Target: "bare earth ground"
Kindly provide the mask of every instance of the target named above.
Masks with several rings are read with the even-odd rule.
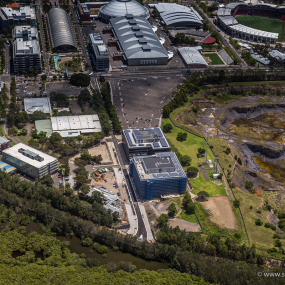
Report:
[[[169,202],[164,202],[156,204],[155,207],[160,214],[160,215],[163,214],[168,214],[168,210],[167,209],[172,202],[173,201],[167,201]],[[179,207],[176,205],[175,204],[177,211]]]
[[[211,219],[211,221],[218,225],[218,226],[222,228],[226,228],[230,230],[235,230],[236,228],[236,221],[232,209],[229,198],[226,196],[219,196],[217,197],[210,197],[208,201],[202,202],[200,203],[202,204],[204,208],[208,208],[213,214],[214,215]]]
[[[101,154],[103,159],[101,163],[102,165],[107,164],[111,162],[112,164],[112,161],[108,152],[106,144],[101,144],[101,145],[94,147],[88,149],[89,154],[92,155],[92,156]]]
[[[185,230],[187,232],[200,232],[201,230],[199,224],[193,223],[186,221],[185,221],[181,219],[180,219],[169,220],[171,221],[169,223],[171,227],[175,228],[177,225],[180,229],[181,230]]]

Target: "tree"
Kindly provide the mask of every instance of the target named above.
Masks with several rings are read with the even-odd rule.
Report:
[[[174,202],[172,202],[167,209],[168,211],[168,216],[173,217],[175,216],[176,211],[176,207]]]
[[[59,143],[60,143],[62,139],[61,135],[57,132],[53,132],[50,137],[49,139],[50,143],[54,145],[54,144]]]
[[[177,138],[175,138],[179,141],[185,141],[187,138],[187,134],[185,131],[184,133],[180,132],[177,134]]]
[[[31,122],[35,122],[37,120],[46,120],[47,118],[46,114],[42,111],[38,110],[36,110],[30,117]]]
[[[190,165],[192,160],[190,156],[187,155],[183,155],[180,159],[180,164],[181,162],[182,166],[188,166]]]
[[[163,128],[163,132],[166,133],[171,133],[171,131],[173,128],[172,124],[168,123],[164,125]]]
[[[201,191],[197,193],[198,198],[201,200],[207,200],[207,199],[209,196],[208,192],[204,191]]]
[[[245,188],[250,191],[252,190],[253,186],[253,182],[251,181],[245,181]]]
[[[159,222],[160,227],[166,227],[167,225],[168,219],[170,217],[166,214],[161,214],[157,219],[158,224]]]
[[[239,159],[237,160],[240,165],[242,165],[242,161],[241,158],[237,158]]]
[[[11,135],[15,135],[13,136],[17,135],[18,131],[18,129],[14,126],[8,130],[8,134]]]
[[[86,247],[88,247],[92,245],[93,243],[92,239],[88,237],[84,238],[83,236],[81,240],[82,240],[82,245]]]
[[[261,226],[263,223],[260,219],[256,219],[255,222],[255,223],[257,226]]]
[[[73,74],[70,79],[70,83],[75,86],[81,86],[86,87],[90,85],[90,77],[88,75],[81,73],[77,73],[79,74]]]
[[[87,149],[83,149],[81,152],[80,159],[87,161],[90,161],[91,160],[91,156],[88,151]]]
[[[204,154],[205,153],[205,149],[200,147],[198,149],[198,153],[200,154]]]
[[[234,206],[235,208],[239,208],[240,204],[240,201],[236,199],[236,200],[233,201]]]
[[[187,168],[187,176],[190,177],[195,177],[199,171],[199,169],[197,167],[191,166]]]
[[[46,76],[45,74],[41,76],[42,81],[43,81],[47,80],[47,74]]]
[[[44,184],[45,184],[49,187],[51,187],[52,186],[54,182],[51,176],[52,175],[47,175],[45,176],[44,176],[42,180]]]

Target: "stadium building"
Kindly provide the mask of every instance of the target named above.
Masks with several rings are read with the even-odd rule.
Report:
[[[167,65],[169,57],[152,28],[148,22],[145,17],[135,17],[130,14],[128,14],[123,17],[117,17],[110,20],[110,23],[112,27],[112,31],[115,38],[120,51],[119,55],[114,54],[114,59],[117,56],[121,56],[126,62],[128,66],[149,65]]]
[[[51,43],[52,48],[56,48],[59,52],[71,52],[77,48],[77,45],[75,37],[71,27],[71,24],[69,18],[64,10],[60,8],[56,7],[50,10],[48,14],[47,21],[49,31],[50,35]]]
[[[285,6],[281,6],[279,7],[276,5],[264,3],[230,3],[225,6],[218,9],[217,16],[216,20],[220,27],[232,36],[250,41],[260,42],[274,44],[278,39],[279,34],[277,33],[268,32],[248,27],[244,25],[238,23],[235,17],[243,15],[256,16],[260,16],[281,19],[283,14],[285,16]]]
[[[143,156],[150,155],[161,152],[170,152],[171,148],[165,136],[162,131],[158,126],[154,128],[133,129],[123,130],[123,134],[122,138],[123,146],[128,157],[131,158],[137,156]]]
[[[15,167],[19,171],[31,177],[40,179],[44,177],[45,175],[52,174],[58,171],[58,160],[55,158],[22,143],[19,143],[10,148],[6,149],[2,151],[2,160],[8,164]]]
[[[185,192],[187,185],[187,177],[176,156],[174,152],[164,152],[166,153],[161,153],[151,156],[135,157],[130,160],[129,173],[132,183],[135,187],[138,194],[141,199],[151,200],[155,198],[160,198],[165,195],[182,194]]]
[[[114,0],[112,1],[106,5],[102,6],[99,11],[99,17],[102,21],[107,23],[113,18],[119,17],[123,17],[127,14],[131,14],[136,17],[142,17],[146,19],[148,19],[150,15],[148,9],[139,3],[135,0]]]
[[[157,4],[149,4],[149,7],[157,10],[159,14],[161,19],[168,28],[169,29],[195,28],[198,25],[202,27],[204,23],[202,18],[197,11],[193,9],[194,8],[171,3],[159,3]]]

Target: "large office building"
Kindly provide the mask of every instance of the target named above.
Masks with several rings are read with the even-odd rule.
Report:
[[[65,116],[53,117],[49,120],[39,120],[35,121],[35,126],[39,133],[42,131],[45,132],[48,138],[53,132],[57,132],[63,137],[76,137],[79,135],[87,135],[92,134],[95,132],[101,132],[102,130],[100,122],[98,115],[81,115],[77,116]]]
[[[91,50],[92,60],[96,70],[99,71],[109,71],[110,63],[110,59],[108,50],[105,44],[104,43],[102,38],[100,34],[90,34],[91,46]]]
[[[168,62],[168,56],[164,48],[148,22],[145,17],[135,17],[131,14],[128,14],[123,17],[117,17],[110,20],[114,37],[116,37],[118,46],[120,50],[123,55],[123,58],[129,66],[148,65],[166,65]]]
[[[27,113],[29,115],[33,114],[36,111],[41,111],[45,113],[46,115],[50,116],[52,111],[51,110],[50,98],[24,98],[24,109]]]
[[[185,192],[187,185],[187,177],[174,152],[165,152],[150,156],[139,157],[135,157],[130,160],[129,173],[131,179],[135,188],[141,199],[151,200],[155,198],[160,198],[166,195],[181,194]]]
[[[191,7],[185,7],[187,6],[180,5],[173,3],[159,3],[157,4],[149,4],[150,7],[155,9],[157,10],[159,14],[161,19],[168,28],[169,29],[197,28],[196,27],[197,25],[201,27],[203,26],[204,22],[202,18],[196,10],[195,10]]]
[[[12,25],[16,25],[21,23],[25,23],[34,27],[36,27],[36,16],[34,7],[26,6],[22,7],[18,9],[10,7],[2,8],[0,10],[0,28],[2,29],[4,28],[8,29]]]
[[[55,158],[42,152],[37,150],[22,143],[19,143],[10,148],[2,151],[2,160],[8,164],[15,167],[19,171],[31,177],[40,179],[44,177],[45,175],[52,174],[58,171],[58,160]]]
[[[114,0],[112,1],[106,5],[102,6],[99,11],[99,17],[102,21],[107,22],[109,22],[111,18],[112,19],[118,17],[123,17],[127,14],[131,14],[136,17],[142,17],[146,19],[148,19],[150,15],[149,14],[149,10],[145,7],[135,0]]]
[[[52,48],[54,48],[58,50],[58,52],[70,52],[76,49],[77,47],[77,43],[73,32],[71,27],[71,23],[66,13],[63,9],[56,7],[50,10],[48,14],[47,21],[50,35],[51,43]]]
[[[41,59],[41,55],[39,43],[38,34],[36,28],[31,26],[16,26],[13,30],[13,58],[14,72],[25,72],[31,67],[37,67],[39,74],[42,70]]]
[[[3,137],[0,137],[0,156],[2,153],[2,151],[10,147],[11,144],[10,140],[7,139]]]
[[[143,156],[150,155],[161,152],[170,152],[171,148],[167,140],[162,131],[158,126],[154,128],[132,129],[127,129],[123,130],[122,140],[123,144],[127,157],[131,158],[137,156]]]

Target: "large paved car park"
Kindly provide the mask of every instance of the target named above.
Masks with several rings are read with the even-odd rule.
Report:
[[[83,88],[73,86],[69,83],[65,82],[61,83],[62,82],[58,82],[56,83],[50,83],[46,84],[46,90],[47,94],[48,94],[53,91],[59,93],[63,93],[67,95],[68,96],[78,96],[80,92],[85,88],[81,87]]]
[[[182,83],[184,77],[178,73],[178,76],[171,75],[162,77],[153,75],[148,77],[129,79],[115,79],[110,81],[112,89],[113,99],[114,104],[117,110],[117,113],[123,128],[147,127],[159,125],[159,121],[161,116],[161,111],[164,105],[172,99],[172,92],[176,90],[177,84]]]
[[[37,81],[32,81],[20,80],[16,85],[17,96],[25,96],[31,97],[34,95],[40,95],[42,90],[42,84],[39,80]]]

